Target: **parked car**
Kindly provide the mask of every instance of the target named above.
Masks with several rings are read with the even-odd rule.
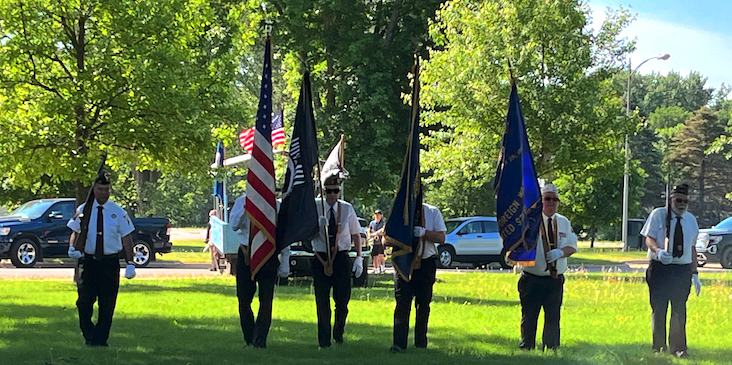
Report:
[[[67,257],[71,231],[67,226],[68,221],[75,214],[76,202],[74,198],[59,198],[55,199],[40,199],[27,202],[6,216],[0,216],[0,259],[9,258],[15,267],[31,267],[45,258]],[[150,261],[155,261],[155,254],[169,253],[173,247],[170,241],[170,221],[165,218],[131,218],[136,230],[132,233],[133,243],[133,260],[135,265],[139,267],[147,266]]]
[[[506,269],[512,266],[505,261],[505,251],[499,233],[496,217],[465,217],[446,220],[447,233],[445,243],[439,245],[438,250],[440,265],[445,268],[453,266],[454,262],[470,263],[479,266],[495,262],[499,263],[501,267]]]
[[[366,247],[368,245],[367,238],[367,229],[370,222],[367,220],[361,217],[357,218],[360,226],[360,232],[362,247]]]
[[[720,263],[723,268],[728,269],[732,269],[732,217],[726,219],[709,229],[700,229],[696,245],[697,257],[697,262],[698,266],[703,266],[708,263]]]

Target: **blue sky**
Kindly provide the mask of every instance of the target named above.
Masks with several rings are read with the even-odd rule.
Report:
[[[670,53],[671,58],[665,61],[653,60],[643,65],[638,72],[645,74],[653,72],[666,73],[673,70],[686,75],[692,70],[698,71],[708,78],[707,86],[717,88],[723,83],[732,85],[732,4],[730,0],[711,1],[707,0],[627,0],[623,1],[611,0],[593,0],[588,1],[593,11],[594,29],[598,28],[599,23],[604,17],[604,12],[607,7],[616,8],[621,5],[637,15],[636,20],[621,34],[631,39],[635,38],[637,42],[636,51],[630,56],[634,65],[656,54]]]

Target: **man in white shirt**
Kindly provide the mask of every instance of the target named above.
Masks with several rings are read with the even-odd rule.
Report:
[[[391,348],[391,352],[403,352],[407,347],[409,324],[409,319],[412,301],[414,298],[415,312],[415,334],[414,343],[416,348],[426,348],[428,343],[427,338],[427,329],[434,284],[436,279],[437,255],[436,244],[445,243],[446,227],[440,210],[436,207],[423,203],[423,212],[424,226],[415,226],[413,236],[421,238],[417,253],[422,257],[419,267],[414,270],[410,281],[406,281],[399,274],[395,273],[395,295],[396,303],[394,315],[393,344]]]
[[[78,310],[80,326],[87,346],[100,347],[108,347],[108,340],[119,288],[120,274],[120,254],[123,250],[127,264],[125,275],[129,280],[135,276],[132,248],[133,244],[131,234],[135,229],[126,211],[109,199],[111,186],[107,175],[103,173],[97,176],[92,189],[95,197],[89,218],[89,227],[83,252],[77,251],[72,244],[69,248],[69,257],[79,259],[83,269],[77,284],[78,288],[78,299],[76,303]],[[86,202],[78,207],[77,212],[67,225],[72,231],[70,242],[74,242],[76,236],[81,230],[81,216]],[[99,311],[97,324],[92,323],[93,305],[98,300]]]
[[[531,350],[535,348],[538,316],[543,307],[545,320],[542,338],[542,349],[556,350],[560,344],[560,314],[563,297],[564,274],[567,268],[567,257],[577,252],[577,238],[572,230],[570,221],[565,217],[556,213],[559,202],[558,190],[554,184],[545,184],[541,189],[543,203],[542,216],[543,220],[537,242],[535,265],[523,267],[523,271],[518,283],[518,288],[522,308],[520,349]]]
[[[345,201],[339,199],[341,188],[341,180],[335,177],[325,180],[325,199],[315,198],[321,228],[317,236],[312,240],[312,245],[315,256],[311,264],[313,275],[318,325],[318,342],[320,348],[328,348],[331,344],[331,319],[330,292],[332,287],[335,306],[335,318],[332,331],[332,337],[337,344],[342,344],[351,292],[351,271],[355,272],[355,277],[360,277],[363,272],[363,261],[360,234],[360,225],[352,205]],[[352,243],[356,250],[356,258],[352,268],[348,254],[351,249]],[[327,252],[327,242],[331,247],[331,254],[329,259]],[[324,228],[328,235],[325,235]]]
[[[695,245],[699,231],[697,221],[693,214],[687,211],[689,187],[686,183],[673,188],[670,198],[671,215],[669,220],[667,207],[656,208],[651,213],[640,233],[645,236],[650,260],[646,275],[646,279],[649,289],[652,319],[653,352],[659,352],[669,349],[670,353],[680,358],[688,357],[686,338],[686,306],[692,282],[698,296],[701,287],[696,264],[696,252]],[[669,301],[671,306],[671,314],[667,348],[666,341],[666,318]]]
[[[249,244],[250,221],[245,213],[245,205],[246,197],[244,193],[241,197],[237,198],[231,210],[229,223],[232,229],[236,232],[240,245],[237,256],[236,273],[236,284],[239,307],[240,323],[247,346],[251,345],[257,348],[266,348],[266,343],[272,319],[274,289],[278,275],[285,278],[289,275],[289,246],[282,250],[282,262],[278,258],[279,251],[274,253],[263,265],[257,273],[253,281],[251,277]],[[258,285],[259,308],[256,323],[251,305]],[[280,201],[276,200],[276,211],[280,210]]]

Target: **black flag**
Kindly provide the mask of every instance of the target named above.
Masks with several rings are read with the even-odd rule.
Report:
[[[304,73],[289,152],[288,166],[282,191],[282,202],[278,217],[276,238],[277,242],[277,252],[294,242],[308,240],[315,236],[318,232],[318,216],[314,198],[313,167],[318,161],[318,149],[316,137],[309,73]]]

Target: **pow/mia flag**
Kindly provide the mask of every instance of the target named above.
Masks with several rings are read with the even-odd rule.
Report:
[[[282,201],[278,218],[276,238],[277,242],[277,252],[294,242],[308,240],[318,233],[318,215],[315,204],[313,178],[313,167],[318,161],[318,149],[316,137],[309,73],[303,74],[303,80],[297,108],[290,148],[288,166],[282,191]]]

